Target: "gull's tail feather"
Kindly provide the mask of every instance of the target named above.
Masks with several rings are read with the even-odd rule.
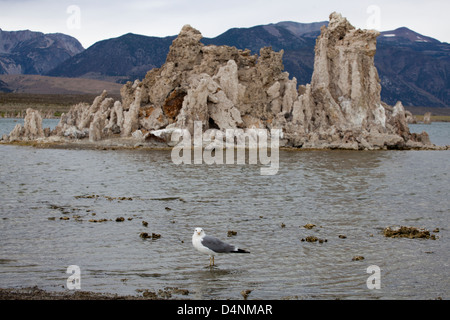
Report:
[[[234,253],[243,253],[250,254],[250,252],[245,250],[236,248],[237,249],[231,252]]]

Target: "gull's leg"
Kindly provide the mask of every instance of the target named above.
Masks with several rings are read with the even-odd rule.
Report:
[[[215,266],[214,260],[214,256],[212,256],[212,265]]]

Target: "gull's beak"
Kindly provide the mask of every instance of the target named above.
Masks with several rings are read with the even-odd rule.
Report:
[[[200,233],[202,232],[197,232],[198,235],[202,234]]]

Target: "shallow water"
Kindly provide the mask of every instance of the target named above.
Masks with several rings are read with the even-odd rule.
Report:
[[[36,286],[49,290],[65,290],[68,266],[77,265],[81,268],[81,290],[137,295],[139,290],[157,291],[166,287],[176,287],[189,290],[191,299],[241,299],[240,291],[251,288],[250,299],[420,299],[449,298],[449,213],[450,151],[392,151],[360,152],[340,151],[280,152],[280,170],[277,176],[261,176],[259,166],[220,165],[175,166],[168,151],[109,151],[41,149],[0,145],[0,288]],[[194,227],[203,227],[206,232],[250,251],[251,255],[226,255],[216,257],[217,269],[208,268],[209,258],[195,251],[190,243]],[[394,225],[408,225],[440,230],[437,240],[387,239],[382,234],[383,228]],[[367,267],[377,264],[381,269],[381,290],[368,290],[366,283],[368,278]],[[162,234],[159,240],[142,240],[139,235],[143,232]],[[322,244],[299,241],[310,235],[329,240]],[[435,130],[448,130],[440,135],[450,144],[450,125]],[[301,227],[308,223],[316,224],[316,228],[309,230]],[[227,230],[238,231],[236,236],[227,238]],[[102,223],[88,222],[92,219],[111,219]],[[352,261],[353,256],[365,256],[363,261]],[[117,217],[125,217],[125,222],[115,222]],[[148,227],[142,226],[142,221],[148,221]]]
[[[424,131],[428,133],[430,137],[430,141],[434,144],[441,146],[450,145],[450,133],[449,131],[450,123],[446,122],[435,122],[430,125],[420,124],[410,124],[409,126],[411,133],[420,133],[424,132]]]
[[[8,118],[0,118],[0,139],[3,135],[8,134],[12,133],[11,132],[17,124],[21,124],[23,127],[24,121],[24,119]],[[60,120],[58,119],[44,119],[43,118],[42,123],[43,128],[49,128],[53,130],[56,127]]]

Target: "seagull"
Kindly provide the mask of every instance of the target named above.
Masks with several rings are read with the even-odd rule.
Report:
[[[216,238],[211,236],[207,236],[202,228],[196,228],[192,237],[192,242],[194,247],[200,252],[206,254],[210,255],[210,267],[214,266],[214,257],[216,254],[227,253],[250,253],[250,252],[238,248],[232,245],[226,243]]]

